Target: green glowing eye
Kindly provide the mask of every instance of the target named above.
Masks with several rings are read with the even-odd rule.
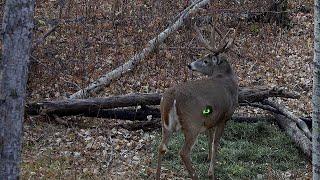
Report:
[[[209,105],[205,107],[202,111],[202,115],[205,116],[209,116],[212,112],[212,106],[209,106]]]

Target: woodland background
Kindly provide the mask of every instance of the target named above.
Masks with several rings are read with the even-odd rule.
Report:
[[[44,0],[36,2],[34,41],[31,60],[29,64],[29,76],[27,90],[27,102],[62,99],[83,88],[106,72],[113,70],[142,49],[148,41],[157,35],[167,27],[178,13],[188,6],[188,2],[184,0],[170,1],[146,0]],[[160,130],[148,132],[142,130],[132,131],[122,127],[129,121],[124,121],[76,116],[63,117],[33,116],[26,115],[24,126],[22,175],[23,179],[36,178],[83,178],[138,179],[152,179],[156,144],[159,138]],[[239,77],[241,86],[252,87],[259,86],[278,87],[298,93],[301,97],[297,99],[274,100],[285,105],[298,116],[310,117],[311,111],[313,40],[313,1],[305,0],[288,1],[287,8],[288,21],[279,23],[275,20],[261,20],[247,19],[246,13],[250,11],[258,15],[266,11],[273,1],[232,1],[220,0],[213,3],[197,16],[215,16],[220,30],[226,32],[228,28],[235,28],[240,19],[238,35],[231,51],[227,54]],[[185,65],[191,62],[191,55],[201,56],[206,53],[201,47],[192,28],[188,24],[172,35],[149,57],[132,72],[125,74],[102,91],[91,96],[103,97],[133,93],[145,93],[162,92],[170,86],[192,79],[199,78],[198,74],[190,73]],[[302,158],[296,161],[304,161],[300,167],[293,170],[281,170],[269,165],[265,165],[262,177],[289,178],[309,178],[310,172],[310,163]],[[165,178],[181,177],[183,179],[187,172],[169,168],[164,170]],[[242,115],[267,113],[260,109],[240,107],[237,113]],[[248,176],[239,176],[249,178],[258,174]],[[258,130],[252,134],[260,134]]]

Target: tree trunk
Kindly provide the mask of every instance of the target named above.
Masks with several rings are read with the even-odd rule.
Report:
[[[313,94],[312,98],[313,110],[312,117],[313,121],[312,124],[313,128],[312,132],[313,132],[313,139],[312,143],[313,147],[312,159],[313,169],[313,179],[315,180],[319,180],[320,178],[320,41],[320,8],[320,4],[319,0],[315,0],[314,13],[314,38],[315,36],[314,45],[314,61]]]
[[[19,179],[19,168],[21,157],[21,147],[22,125],[24,114],[25,93],[27,77],[27,62],[29,61],[29,57],[31,45],[31,39],[33,24],[34,0],[7,0],[5,5],[3,23],[3,45],[2,52],[3,56],[0,62],[0,179]]]

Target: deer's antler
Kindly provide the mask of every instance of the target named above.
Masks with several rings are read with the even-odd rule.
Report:
[[[206,40],[200,31],[200,29],[195,25],[194,24],[194,28],[197,34],[197,37],[200,42],[204,45],[206,49],[210,51],[214,51],[214,46],[213,48],[210,44],[210,40],[209,42],[207,39]]]
[[[220,42],[223,43],[215,49],[213,41],[216,39],[212,39],[209,41],[203,36],[199,28],[195,25],[194,24],[194,28],[197,34],[198,39],[205,47],[205,48],[211,52],[216,55],[227,51],[232,45],[234,41],[236,35],[237,33],[238,27],[238,25],[236,29],[231,29],[225,34]],[[217,29],[215,26],[211,26],[211,38],[214,38],[215,36],[215,31],[217,31]],[[233,33],[232,38],[227,38],[231,31],[235,31]],[[219,32],[220,37],[221,36],[221,32]],[[225,40],[228,39],[227,41]]]

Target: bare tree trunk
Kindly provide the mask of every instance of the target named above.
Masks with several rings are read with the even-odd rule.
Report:
[[[29,57],[31,45],[31,39],[33,24],[34,0],[7,0],[5,6],[3,22],[3,47],[2,52],[3,56],[0,62],[0,179],[19,179],[19,166],[21,158],[21,147],[22,125],[24,114],[25,93],[27,77],[27,62],[29,61]]]
[[[313,94],[312,98],[313,110],[312,117],[313,121],[312,123],[313,131],[312,129],[313,135],[312,141],[313,149],[312,157],[313,171],[313,180],[319,180],[320,178],[320,41],[320,8],[320,4],[319,0],[315,0],[314,3],[315,3],[314,8],[314,38],[315,36],[314,44],[314,67],[313,88]]]

